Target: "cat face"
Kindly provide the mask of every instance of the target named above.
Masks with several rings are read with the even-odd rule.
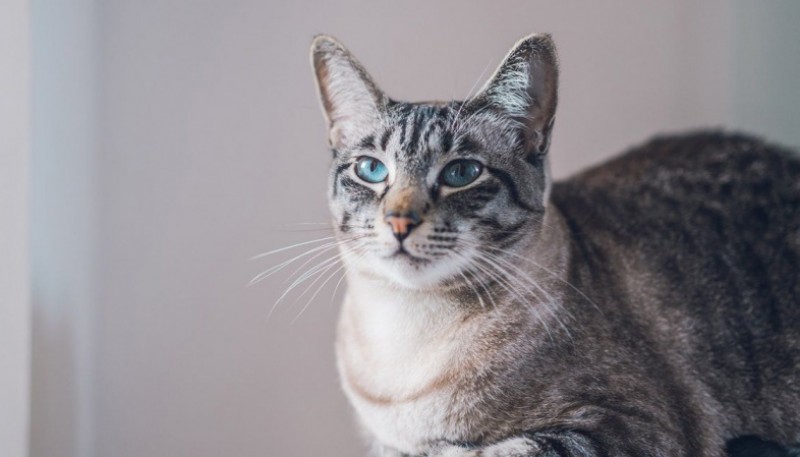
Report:
[[[329,202],[347,266],[363,273],[378,276],[410,289],[436,288],[449,281],[468,280],[491,270],[492,258],[511,252],[518,243],[537,233],[541,225],[549,182],[546,155],[556,102],[556,66],[553,46],[548,36],[534,36],[519,42],[478,96],[466,102],[432,103],[404,103],[390,100],[374,84],[358,62],[339,43],[328,37],[317,38],[312,47],[312,56],[334,156],[329,183]]]

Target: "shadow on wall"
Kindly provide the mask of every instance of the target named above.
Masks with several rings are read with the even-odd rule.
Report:
[[[796,26],[800,17],[800,2],[786,1],[751,2],[744,0],[736,0],[734,11],[733,81],[733,124],[752,130],[772,140],[800,149],[800,63],[797,53],[797,45],[800,41],[800,29]]]

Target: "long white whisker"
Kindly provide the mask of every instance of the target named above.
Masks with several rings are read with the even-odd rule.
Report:
[[[268,314],[268,318],[272,315],[279,304],[294,289],[308,279],[314,276],[318,273],[322,271],[322,275],[326,271],[326,267],[332,263],[339,260],[342,254],[341,251],[314,266],[310,268],[304,273],[295,279],[283,293],[273,304]],[[341,241],[336,243],[336,246],[344,246],[349,242],[358,242],[360,238],[354,238]],[[323,251],[330,249],[330,246]]]
[[[480,279],[477,274],[474,268],[479,268],[480,266],[473,263],[471,261],[467,256],[458,253],[454,251],[452,251],[454,255],[463,259],[472,264],[465,272],[471,274],[475,280],[475,281],[484,291],[489,299],[492,303],[493,309],[497,309],[497,304],[494,299],[493,295],[487,288]],[[479,299],[481,294],[478,294]]]
[[[337,273],[345,268],[345,264],[342,264],[327,277],[320,285],[317,289],[315,293],[308,299],[306,303],[301,310],[290,323],[290,325],[297,321],[324,287]]]
[[[284,293],[278,300],[279,301],[285,297],[292,289],[303,282],[312,277],[316,274],[321,270],[328,266],[332,263],[338,261],[341,254],[337,252],[334,255],[323,260],[312,267],[298,277],[291,283],[289,287]]]
[[[521,301],[528,301],[525,297],[519,293],[511,282],[507,281],[506,277],[495,267],[487,263],[478,255],[476,255],[473,266],[485,274],[491,279],[493,279],[509,293],[517,296]],[[485,263],[481,263],[482,259]]]
[[[521,285],[539,301],[569,336],[570,333],[567,327],[559,317],[559,310],[555,309],[556,303],[555,299],[544,289],[537,283],[524,275],[525,272],[521,270],[513,264],[506,262],[508,267],[504,268],[497,262],[505,262],[505,260],[499,257],[493,256],[496,260],[492,260],[490,256],[483,254],[484,261],[494,263],[496,268],[503,271],[510,277],[516,279],[522,283]],[[540,297],[535,292],[525,285],[525,283],[530,284],[545,295],[545,300]],[[514,269],[518,272],[514,275]],[[512,268],[511,272],[507,268]],[[567,312],[565,309],[563,312]]]
[[[342,275],[336,284],[333,291],[331,298],[331,304],[336,296],[336,294],[340,286],[346,277],[346,271],[343,271]],[[361,251],[363,252],[358,253],[354,256],[354,260],[358,260],[363,258],[369,253],[365,250]],[[358,245],[354,246],[352,252],[355,252],[359,247]],[[363,248],[363,242],[361,246]]]
[[[472,284],[472,283],[467,277],[465,273],[461,271],[459,271],[459,275],[463,278],[468,287],[473,291],[480,304],[482,309],[483,309],[487,308],[479,292],[475,288]]]
[[[323,255],[331,250],[339,247],[342,244],[338,242],[337,243],[333,243],[305,261],[299,266],[295,270],[286,280],[290,280],[297,275],[299,271],[303,269],[307,265],[320,256]]]
[[[488,263],[487,259],[480,257],[475,258],[480,262],[481,261],[486,262],[486,266],[498,273],[492,275],[498,283],[506,289],[509,293],[514,295],[519,299],[522,304],[528,304],[529,300],[519,291],[513,285],[509,280],[508,273],[505,273],[495,264]],[[547,323],[540,314],[536,306],[530,306],[531,311],[535,313],[537,320],[541,323],[548,335],[552,338],[552,334]],[[529,289],[528,293],[532,293]]]
[[[460,106],[449,128],[451,131],[458,120],[462,110],[464,106],[468,104],[472,99],[472,93],[476,88],[482,79],[492,62],[491,59],[484,68],[475,82],[468,92],[467,96]]]
[[[248,287],[262,281],[273,274],[287,267],[287,266],[303,257],[314,253],[321,250],[324,252],[337,245],[335,241],[318,246],[292,258],[282,262],[260,273],[249,282]]]
[[[297,247],[329,240],[335,239],[335,236],[330,236],[313,240],[302,242],[270,251],[260,254],[253,256],[248,260],[253,260],[267,256],[286,251]]]
[[[318,281],[324,277],[325,277],[326,273],[337,266],[337,264],[341,264],[341,258],[339,254],[334,261],[329,263],[322,269],[318,270],[318,274],[315,274],[316,278],[309,284],[306,287],[295,299],[292,304],[292,306],[296,304],[301,298],[305,296]],[[344,264],[339,266],[344,267]]]
[[[603,315],[603,312],[599,306],[577,287],[568,281],[563,279],[559,275],[535,261],[531,259],[503,249],[493,247],[489,247],[489,249],[506,254],[527,262],[549,274],[553,278],[565,284],[579,294],[586,300],[599,312]]]
[[[334,263],[339,260],[339,253],[321,262],[310,269],[294,281],[290,285],[273,304],[268,314],[268,318],[271,316],[277,307],[286,297],[293,290],[299,285],[303,283],[303,282],[319,273],[332,263]]]
[[[493,276],[498,283],[511,293],[518,297],[522,303],[530,304],[528,299],[524,296],[522,292],[526,292],[535,297],[564,329],[569,336],[569,331],[553,309],[555,302],[552,296],[535,282],[525,276],[523,271],[518,268],[514,265],[509,263],[509,265],[516,269],[519,273],[515,274],[497,263],[497,260],[505,260],[487,253],[482,253],[477,249],[474,257],[478,260],[477,264],[484,263],[493,270],[497,271],[501,276],[499,279],[497,275]],[[530,307],[537,317],[549,334],[549,328],[546,322],[542,319],[537,307],[534,305]],[[529,283],[540,290],[546,297],[545,301],[541,299],[538,294],[525,285],[525,281]],[[509,281],[513,279],[520,282],[516,287]],[[462,244],[470,244],[463,239]],[[473,247],[478,247],[478,244],[472,244]],[[492,257],[498,259],[493,261]]]
[[[340,255],[341,265],[335,270],[322,282],[313,295],[309,298],[304,306],[301,310],[290,323],[290,325],[297,321],[325,286],[339,271],[343,271],[346,266],[344,262],[346,256],[351,255],[357,258],[363,257],[367,253],[365,252],[359,253],[355,251],[358,249],[359,245],[355,245],[351,251],[343,251]],[[344,273],[335,286],[332,296],[332,301],[335,296],[338,288],[345,276]],[[326,272],[333,266],[335,266],[335,262],[331,267],[326,268]],[[305,293],[305,291],[298,299]]]

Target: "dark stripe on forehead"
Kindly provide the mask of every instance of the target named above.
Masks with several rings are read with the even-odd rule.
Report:
[[[424,134],[422,139],[423,143],[427,145],[433,132],[439,129],[443,128],[443,122],[438,119],[429,123]]]
[[[419,146],[419,139],[421,135],[423,129],[423,125],[427,118],[424,111],[418,111],[415,116],[414,122],[409,141],[407,148],[408,153],[411,155],[415,154],[418,150]]]
[[[393,129],[389,128],[387,128],[383,134],[380,140],[380,146],[383,151],[386,151],[387,146],[390,138],[393,132]]]
[[[462,136],[458,138],[456,146],[453,148],[460,153],[473,153],[478,152],[480,148],[478,143],[468,136]]]
[[[516,184],[511,175],[504,171],[499,169],[487,166],[486,168],[490,173],[494,177],[506,186],[513,202],[521,208],[531,212],[541,212],[544,210],[540,208],[535,208],[525,202],[522,201]]]
[[[444,131],[441,135],[441,148],[442,152],[448,152],[452,149],[453,143],[453,136],[452,132],[448,131]]]
[[[401,120],[400,125],[400,132],[399,143],[402,147],[405,143],[405,141],[407,125],[409,119],[408,115]]]
[[[361,140],[359,144],[359,147],[363,149],[374,149],[375,136],[373,135],[368,135]]]

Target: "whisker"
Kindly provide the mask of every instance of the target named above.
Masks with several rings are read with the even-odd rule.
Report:
[[[477,260],[485,262],[485,265],[490,271],[497,272],[492,274],[501,286],[503,286],[509,293],[514,295],[524,304],[529,304],[529,300],[524,296],[523,292],[527,292],[535,296],[530,289],[519,291],[511,281],[514,277],[506,271],[500,268],[498,265],[490,263],[484,258],[479,257]],[[541,316],[536,306],[531,306],[530,308],[536,315],[537,319],[543,326],[550,336],[551,335],[549,327],[546,322]]]
[[[459,243],[475,248],[476,252],[473,254],[476,266],[483,264],[482,270],[495,280],[503,288],[522,302],[531,305],[531,310],[535,313],[537,318],[543,325],[550,335],[548,323],[542,318],[536,305],[532,305],[525,294],[529,294],[534,297],[555,321],[563,328],[567,335],[571,338],[569,330],[559,316],[562,313],[566,313],[568,317],[572,317],[567,310],[560,308],[552,295],[517,266],[494,254],[487,252],[482,252],[480,248],[485,247],[462,239]],[[544,297],[530,288],[528,284],[538,290]]]
[[[337,245],[336,240],[308,250],[294,257],[269,268],[255,276],[246,286],[251,286],[262,281],[268,277],[287,267],[287,266],[303,257],[318,251],[322,250],[323,252]]]
[[[562,278],[557,274],[546,267],[531,259],[506,250],[489,246],[488,248],[514,257],[527,262],[549,274],[554,279],[563,283],[579,294],[595,308],[599,312],[603,314],[602,309],[582,291],[579,288],[568,281]]]
[[[343,271],[342,275],[334,288],[331,299],[332,304],[336,296],[336,294],[341,284],[346,277],[346,271]],[[354,260],[359,260],[365,258],[368,253],[367,249],[363,249],[362,252],[356,254]],[[362,246],[355,245],[353,249],[354,253],[358,247],[364,247],[362,242]]]
[[[298,243],[288,246],[273,250],[260,254],[253,256],[248,260],[253,260],[289,250],[294,248],[303,246],[324,241],[329,240],[335,239],[335,236],[330,236],[317,239]]]
[[[449,129],[453,131],[453,127],[458,120],[462,110],[464,106],[468,104],[473,98],[472,93],[476,88],[482,79],[484,75],[490,66],[493,59],[491,59],[484,68],[473,85],[470,89],[465,100],[461,104],[455,115],[453,120],[450,125]],[[477,93],[474,95],[477,96]]]
[[[324,287],[337,273],[345,268],[345,264],[342,264],[327,277],[320,285],[317,289],[315,293],[308,299],[306,303],[300,311],[292,320],[290,323],[290,325],[294,324],[301,316]],[[320,278],[325,274],[319,276]],[[328,271],[326,268],[326,272]]]
[[[336,255],[333,261],[327,263],[325,267],[321,268],[316,272],[314,274],[316,277],[311,283],[307,285],[303,292],[298,295],[293,302],[292,305],[293,306],[299,302],[301,298],[305,296],[318,281],[324,277],[325,277],[326,273],[337,266],[337,264],[341,264],[341,260],[340,255]],[[340,268],[344,267],[343,263]]]
[[[268,314],[268,318],[272,315],[274,311],[281,302],[298,286],[308,279],[318,275],[318,273],[326,271],[325,268],[339,260],[339,253],[319,263],[307,271],[293,282],[289,286],[273,304]]]
[[[304,273],[302,277],[297,278],[296,282],[300,283],[322,271],[321,275],[316,278],[296,299],[294,303],[304,296],[307,291],[318,281],[321,276],[324,276],[325,272],[329,270],[329,268],[335,265],[337,261],[343,260],[343,256],[349,253],[348,251],[343,251],[336,253],[333,257],[321,262]],[[336,246],[340,247],[341,245]]]
[[[467,268],[464,272],[470,274],[484,291],[487,297],[492,303],[493,309],[497,309],[497,303],[495,302],[493,294],[488,290],[485,284],[481,281],[477,274],[475,270],[476,265],[472,263],[472,266]],[[466,256],[458,253],[454,251],[451,252],[455,255],[469,262],[472,260]],[[478,296],[480,297],[480,293]]]
[[[458,243],[467,244],[479,250],[490,250],[500,254],[507,255],[528,263],[536,267],[546,273],[552,278],[568,286],[595,308],[599,313],[603,314],[602,309],[586,294],[579,288],[556,273],[532,259],[532,258],[523,256],[511,251],[486,244],[479,244],[466,241],[462,239]],[[476,230],[471,231],[485,234],[500,233],[504,231],[492,231],[494,232]],[[511,233],[516,231],[507,231]],[[508,262],[507,260],[503,259],[504,261]]]
[[[346,266],[343,261],[342,264],[335,270],[322,282],[313,295],[309,298],[304,306],[301,310],[290,323],[290,325],[297,321],[306,310],[328,282],[340,271],[343,271]],[[344,260],[342,256],[353,254],[359,246],[355,245],[352,251],[348,251],[340,253],[340,260]],[[345,276],[344,273],[337,283],[332,295],[332,300],[334,299],[338,288]],[[356,257],[361,257],[367,253],[364,252],[362,253],[355,253]],[[326,268],[326,272],[335,265],[335,263],[330,267]],[[301,294],[295,302],[302,296]],[[321,274],[324,275],[325,271]]]
[[[465,273],[461,271],[458,271],[459,275],[463,278],[465,282],[468,286],[474,293],[479,302],[480,305],[482,309],[483,309],[487,308],[482,298],[480,293],[474,287],[471,282],[467,277]]]
[[[340,242],[333,243],[304,262],[286,279],[288,280],[295,276],[304,266],[310,263],[313,259],[317,258],[327,252],[342,245],[343,244]],[[354,237],[347,240],[348,241],[355,241],[363,238],[366,236],[357,236],[359,237]]]
[[[535,281],[523,275],[525,273],[514,265],[505,261],[504,259],[494,256],[485,256],[483,260],[491,262],[503,262],[509,266],[504,268],[495,263],[495,268],[501,269],[510,277],[522,282],[522,286],[539,301],[557,322],[565,331],[567,335],[571,337],[570,333],[567,327],[559,317],[562,312],[567,313],[568,317],[572,317],[567,310],[557,306],[557,302],[552,295],[543,288]],[[546,296],[544,300],[531,289],[524,284],[530,284]],[[507,268],[512,268],[511,272]],[[518,273],[513,273],[515,269]],[[497,260],[490,260],[493,258]]]

